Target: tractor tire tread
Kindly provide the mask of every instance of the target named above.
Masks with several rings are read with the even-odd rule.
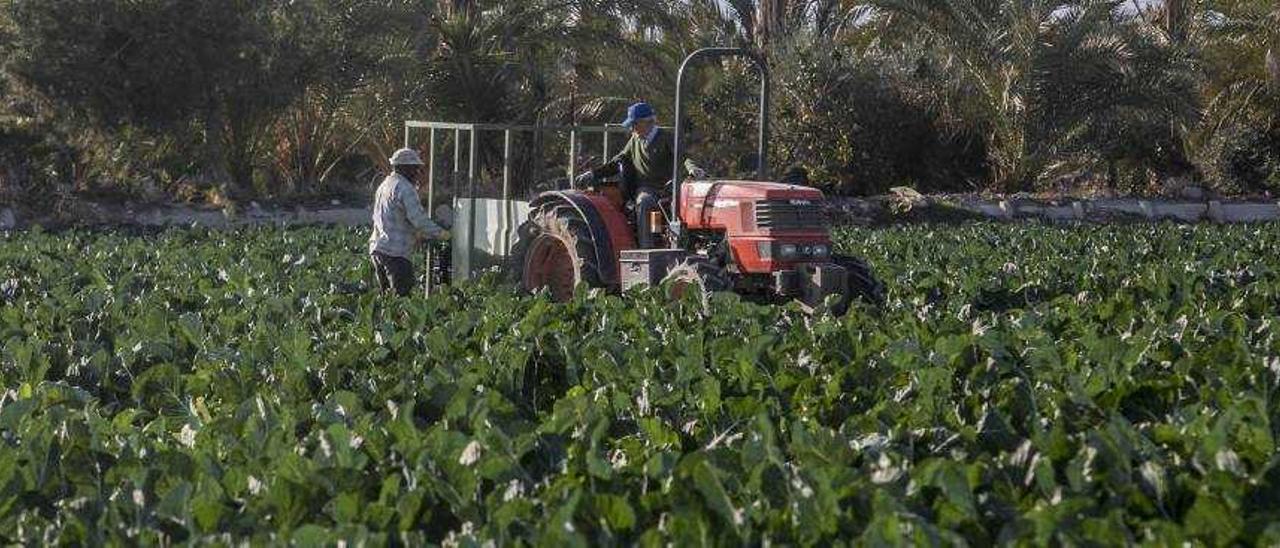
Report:
[[[573,256],[578,282],[592,288],[604,287],[601,271],[596,260],[596,246],[587,222],[581,218],[576,209],[565,204],[546,204],[531,211],[527,221],[518,228],[518,239],[507,260],[508,281],[524,290],[525,263],[532,244],[539,237],[545,234],[549,234],[567,243]]]
[[[885,286],[875,277],[874,272],[869,263],[862,258],[850,256],[836,256],[833,261],[846,270],[849,301],[860,299],[864,302],[878,307],[884,305],[886,300]]]
[[[667,287],[673,297],[678,297],[673,287],[675,283],[687,283],[692,282],[698,289],[704,310],[708,309],[710,295],[717,292],[730,291],[735,286],[722,268],[705,259],[686,259],[670,269],[664,278],[663,285]]]

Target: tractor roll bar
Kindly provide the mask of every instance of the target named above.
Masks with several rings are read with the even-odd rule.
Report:
[[[684,108],[683,99],[687,69],[695,62],[705,58],[744,57],[752,61],[761,79],[761,87],[759,99],[759,128],[757,158],[757,179],[767,181],[767,140],[769,131],[770,88],[768,68],[762,56],[751,50],[743,48],[719,47],[710,47],[697,50],[686,57],[679,70],[677,81],[674,130],[674,173],[672,178],[673,190],[673,209],[675,213],[669,226],[676,237],[677,248],[682,235],[682,221],[679,217],[681,184],[684,178],[683,166],[685,153],[684,130]]]

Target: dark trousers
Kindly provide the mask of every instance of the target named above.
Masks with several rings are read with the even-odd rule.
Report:
[[[387,255],[374,251],[371,256],[379,287],[382,292],[393,290],[398,296],[407,296],[410,292],[414,283],[413,267],[410,261],[406,258]]]
[[[634,210],[637,235],[637,244],[640,249],[650,249],[654,247],[654,237],[649,217],[649,213],[658,207],[659,199],[656,191],[649,187],[640,187],[637,191]]]

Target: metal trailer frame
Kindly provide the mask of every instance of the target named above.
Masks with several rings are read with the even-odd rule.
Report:
[[[468,250],[475,247],[477,153],[478,149],[478,133],[483,132],[503,132],[503,173],[502,177],[503,233],[501,240],[502,257],[509,256],[512,247],[513,217],[513,203],[511,199],[511,151],[513,135],[517,133],[540,135],[547,133],[558,135],[569,133],[569,160],[568,173],[570,184],[576,177],[576,163],[579,135],[602,133],[603,158],[608,159],[610,155],[610,133],[626,134],[630,131],[617,123],[595,126],[573,125],[526,125],[475,123],[459,123],[413,120],[404,122],[404,148],[413,148],[414,131],[426,131],[428,135],[427,156],[427,211],[434,213],[435,195],[436,143],[438,133],[452,132],[454,136],[452,174],[460,173],[463,134],[467,133],[468,141],[466,182],[469,201],[467,242],[454,241],[454,245],[465,244]],[[432,290],[431,275],[427,273],[424,292],[429,296]],[[431,265],[433,252],[429,247],[427,252],[427,265]],[[668,126],[659,126],[665,130],[673,130]]]

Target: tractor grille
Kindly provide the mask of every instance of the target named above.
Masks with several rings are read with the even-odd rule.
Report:
[[[804,200],[784,200],[767,200],[755,203],[755,220],[757,229],[788,230],[819,230],[825,228],[827,224],[825,211],[820,201]]]

